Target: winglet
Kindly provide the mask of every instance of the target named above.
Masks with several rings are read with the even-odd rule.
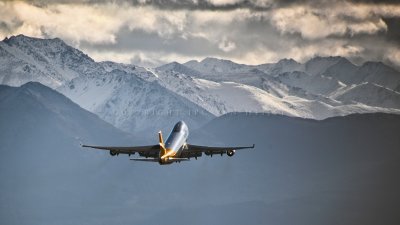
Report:
[[[255,144],[253,144],[252,147],[253,149],[255,146]]]

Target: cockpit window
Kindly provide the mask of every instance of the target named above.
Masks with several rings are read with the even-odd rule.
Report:
[[[182,123],[180,122],[176,124],[173,129],[173,132],[180,132],[182,128]]]

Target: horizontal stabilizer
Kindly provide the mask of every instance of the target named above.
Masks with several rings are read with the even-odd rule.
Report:
[[[169,159],[168,157],[168,161],[176,162],[185,161],[190,161],[190,159],[186,158],[174,158],[170,157]]]
[[[158,162],[158,159],[156,158],[132,158],[129,160],[139,161],[154,162]]]

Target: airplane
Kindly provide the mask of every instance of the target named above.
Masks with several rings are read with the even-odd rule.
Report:
[[[215,147],[192,145],[186,142],[189,135],[189,130],[184,121],[179,121],[172,130],[165,143],[161,131],[158,133],[159,139],[159,145],[124,147],[122,147],[82,145],[82,147],[95,148],[93,149],[109,150],[112,157],[121,154],[128,154],[129,156],[136,153],[145,158],[134,158],[129,160],[153,162],[157,162],[161,165],[171,164],[174,162],[189,161],[191,157],[196,159],[202,156],[202,152],[211,157],[215,154],[219,154],[221,155],[226,154],[231,157],[234,155],[236,150],[247,149],[252,149],[256,145],[240,147]]]

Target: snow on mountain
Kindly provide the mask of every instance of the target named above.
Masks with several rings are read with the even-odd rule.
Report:
[[[184,120],[190,125],[195,128],[214,117],[207,111],[188,100],[168,90],[161,86],[156,82],[146,81],[142,79],[134,74],[115,69],[103,76],[89,77],[79,77],[74,79],[67,84],[56,89],[86,109],[97,114],[103,119],[123,130],[132,132],[145,131],[156,131],[163,127],[169,127],[180,120]]]
[[[209,112],[216,116],[231,112],[267,112],[299,117],[322,119],[329,117],[354,113],[377,112],[388,112],[399,113],[399,110],[383,109],[384,105],[375,104],[369,105],[365,102],[342,102],[338,99],[333,98],[329,96],[344,92],[348,87],[336,79],[320,75],[310,75],[304,72],[288,72],[272,77],[257,69],[252,69],[253,73],[249,75],[240,71],[245,67],[233,69],[239,72],[226,75],[222,74],[218,76],[199,74],[194,75],[181,73],[191,71],[177,63],[166,65],[153,70],[130,65],[105,62],[100,64],[111,74],[124,71],[124,76],[136,81],[132,83],[139,83],[138,79],[145,81],[140,87],[148,85],[159,85],[156,89],[164,88],[169,93],[175,93],[183,102],[187,101],[195,104],[181,111],[201,111],[195,107],[206,109],[201,113]],[[141,99],[148,95],[156,96],[151,102],[167,94],[145,90],[154,90],[154,88],[124,88],[130,90],[123,94],[119,84],[112,83],[113,88],[97,84],[99,86],[89,88],[84,86],[78,88],[73,95],[68,94],[65,89],[60,91],[75,100],[85,108],[97,113],[116,126],[125,130],[133,130],[145,126],[147,122],[133,127],[126,122],[126,115],[117,112],[123,111],[115,105],[110,106],[111,96],[132,96],[136,99]],[[163,101],[167,107],[155,109],[146,105],[146,103],[135,103],[136,107],[143,111],[165,111],[176,108],[176,103],[171,103],[167,101]],[[97,95],[99,102],[93,101],[90,93],[81,94],[87,89],[93,89],[93,95]],[[108,110],[103,111],[104,106],[115,110],[111,114],[107,114]],[[97,92],[109,93],[104,97],[99,98]],[[129,106],[133,104],[128,100],[121,104]],[[82,77],[73,82],[78,86]],[[141,115],[136,112],[130,120]],[[106,83],[109,76],[105,81],[96,81],[96,83]],[[203,76],[214,79],[203,79]],[[131,81],[124,80],[123,84]],[[84,100],[87,96],[90,100]],[[120,97],[126,100],[127,97]],[[211,118],[209,115],[204,117]],[[132,109],[127,111],[136,111]],[[118,90],[117,92],[111,90]]]
[[[78,76],[85,74],[95,73],[95,62],[85,54],[78,50],[67,45],[61,40],[57,38],[53,39],[41,39],[28,37],[21,35],[5,38],[0,44],[0,62],[2,66],[0,68],[0,83],[14,86],[18,86],[30,81],[37,81],[54,88],[59,86],[68,81]]]
[[[291,72],[280,74],[274,76],[268,75],[260,70],[252,68],[253,74],[244,72],[251,67],[232,67],[236,69],[226,69],[231,72],[227,74],[219,73],[217,77],[215,74],[204,74],[202,73],[194,75],[188,74],[186,64],[198,64],[200,63],[192,61],[183,65],[176,63],[168,64],[152,70],[138,67],[136,75],[150,82],[156,82],[171,91],[187,99],[217,116],[231,112],[268,112],[278,114],[308,118],[324,119],[328,117],[346,115],[353,113],[374,112],[388,112],[398,113],[400,112],[392,109],[385,109],[376,105],[369,106],[365,104],[357,102],[346,102],[346,104],[329,96],[343,92],[349,88],[346,85],[331,77],[327,77],[322,75],[310,75],[304,72]],[[280,64],[287,63],[297,66],[291,68],[302,69],[295,61],[288,60],[283,60]],[[230,61],[210,59],[201,61],[220,63],[226,63],[231,66]],[[119,68],[126,71],[129,65],[117,64]],[[254,76],[257,71],[259,76]]]
[[[312,94],[318,95],[322,95],[326,96],[333,92],[346,87],[346,85],[330,77],[326,77],[321,75],[316,75],[312,76],[304,72],[294,71],[296,72],[291,72],[283,73],[279,74],[276,78],[277,79],[288,86],[300,88]]]
[[[217,116],[231,112],[266,112],[297,117],[322,119],[334,116],[340,116],[354,113],[377,112],[389,112],[400,113],[400,110],[388,109],[377,107],[373,107],[359,103],[350,103],[345,105],[340,101],[319,95],[308,94],[304,91],[304,97],[297,96],[301,90],[296,90],[293,88],[288,88],[285,84],[281,83],[276,79],[269,79],[274,82],[267,82],[272,91],[268,91],[249,85],[233,82],[218,82],[197,78],[171,71],[160,71],[156,70],[151,78],[170,90],[186,98],[207,110]],[[331,83],[344,87],[343,85],[335,81]],[[322,80],[331,78],[321,78]],[[296,95],[292,94],[294,91]]]
[[[169,90],[176,93],[200,106],[213,114],[217,116],[230,112],[246,111],[253,112],[268,112],[295,116],[296,115],[295,111],[289,107],[290,103],[281,101],[280,99],[258,88],[240,83],[230,82],[217,82],[193,77],[173,71],[162,71],[156,70],[152,72],[156,75],[149,77]]]
[[[184,64],[180,64],[176,62],[168,64],[155,68],[156,71],[168,72],[175,73],[184,74],[196,78],[200,78],[216,82],[234,82],[253,86],[257,87],[261,87],[262,81],[262,77],[267,75],[259,69],[234,63],[227,60],[220,60],[213,58],[208,58],[200,62],[194,61],[190,61]],[[210,72],[206,69],[201,70],[202,72],[192,69],[195,68],[206,67],[210,64],[203,64],[203,62],[213,62],[213,65],[222,64],[220,65],[226,64],[228,65],[220,66],[225,68],[227,72]],[[231,67],[227,66],[229,65],[234,65]],[[235,69],[228,69],[230,68],[237,68]],[[187,65],[191,66],[190,69]],[[195,63],[195,66],[191,65]]]
[[[170,121],[168,126],[179,120],[184,119],[195,128],[213,117],[210,113],[177,94],[173,93],[156,83],[144,81],[134,74],[140,72],[142,76],[147,73],[144,68],[137,68],[131,65],[122,65],[110,62],[97,63],[83,53],[67,45],[59,39],[38,39],[21,35],[4,40],[0,45],[0,62],[4,65],[0,67],[0,83],[16,86],[32,81],[38,81],[63,93],[84,108],[99,115],[103,119],[124,130],[132,132],[137,130],[150,129],[166,125],[166,121]],[[153,75],[150,71],[147,75]]]
[[[341,93],[341,92],[333,96],[336,99],[345,103],[349,103],[356,102],[362,103],[366,105],[381,107],[388,108],[393,108],[400,109],[400,93],[391,90],[381,86],[371,83],[367,82],[359,85],[353,85],[348,89]]]
[[[256,66],[246,66],[209,58],[200,62],[190,62],[186,64],[200,70],[200,66],[213,65],[210,69],[220,64],[224,64],[226,68],[235,68],[233,69],[225,69],[226,73],[220,73],[210,74],[210,70],[206,71],[205,75],[197,76],[203,78],[219,82],[222,81],[231,81],[260,88],[278,97],[293,96],[308,100],[321,102],[335,107],[340,105],[357,104],[372,104],[369,106],[386,108],[387,104],[380,104],[381,97],[375,97],[372,95],[368,95],[371,100],[358,102],[356,98],[343,104],[337,99],[330,96],[333,95],[338,95],[348,89],[354,84],[356,85],[367,82],[388,88],[392,90],[400,89],[400,73],[382,63],[368,62],[359,67],[353,64],[345,58],[337,56],[335,57],[316,57],[308,61],[303,65],[291,59],[284,59],[274,64],[273,63]],[[256,69],[260,73],[253,73]],[[361,107],[356,107],[358,111]],[[391,95],[389,92],[384,93]],[[364,87],[360,86],[361,90]],[[384,98],[391,98],[387,96]]]
[[[267,112],[275,114],[281,114],[293,116],[298,116],[297,112],[293,108],[292,104],[276,97],[258,88],[238,83],[232,82],[221,82],[219,83],[211,81],[200,79],[193,80],[198,86],[202,91],[214,96],[224,107],[224,112],[219,114],[230,112]]]
[[[296,98],[291,102],[297,105],[296,110],[300,116],[300,117],[321,120],[332,117],[344,116],[352,114],[373,113],[381,112],[385,113],[389,113],[400,114],[400,110],[380,107],[371,106],[356,102],[357,103],[349,104],[332,105],[323,101],[315,100],[308,100]]]
[[[184,119],[194,126],[198,126],[214,116],[237,111],[265,112],[310,118],[322,119],[328,117],[353,113],[374,112],[378,111],[398,113],[397,93],[389,90],[400,90],[400,77],[399,72],[381,63],[368,62],[361,66],[356,66],[343,57],[316,57],[302,64],[290,59],[283,59],[278,62],[253,66],[235,63],[231,61],[213,58],[207,58],[201,61],[190,61],[184,64],[175,62],[153,69],[111,62],[95,62],[85,54],[67,45],[59,39],[38,39],[19,35],[0,42],[0,83],[17,86],[33,80],[54,88],[66,95],[86,109],[96,113],[102,118],[120,128],[131,131],[143,129],[147,126],[154,130],[157,123],[166,125],[166,121]],[[366,82],[371,86],[361,85]]]
[[[268,75],[263,71],[267,65],[265,64],[260,67],[234,63],[233,61],[207,57],[203,60],[199,62],[194,60],[184,63],[183,65],[198,72],[194,74],[186,73],[181,70],[167,70],[161,67],[157,68],[158,70],[167,71],[173,71],[196,77],[218,82],[233,82],[240,83],[257,87],[261,87],[263,77]]]

